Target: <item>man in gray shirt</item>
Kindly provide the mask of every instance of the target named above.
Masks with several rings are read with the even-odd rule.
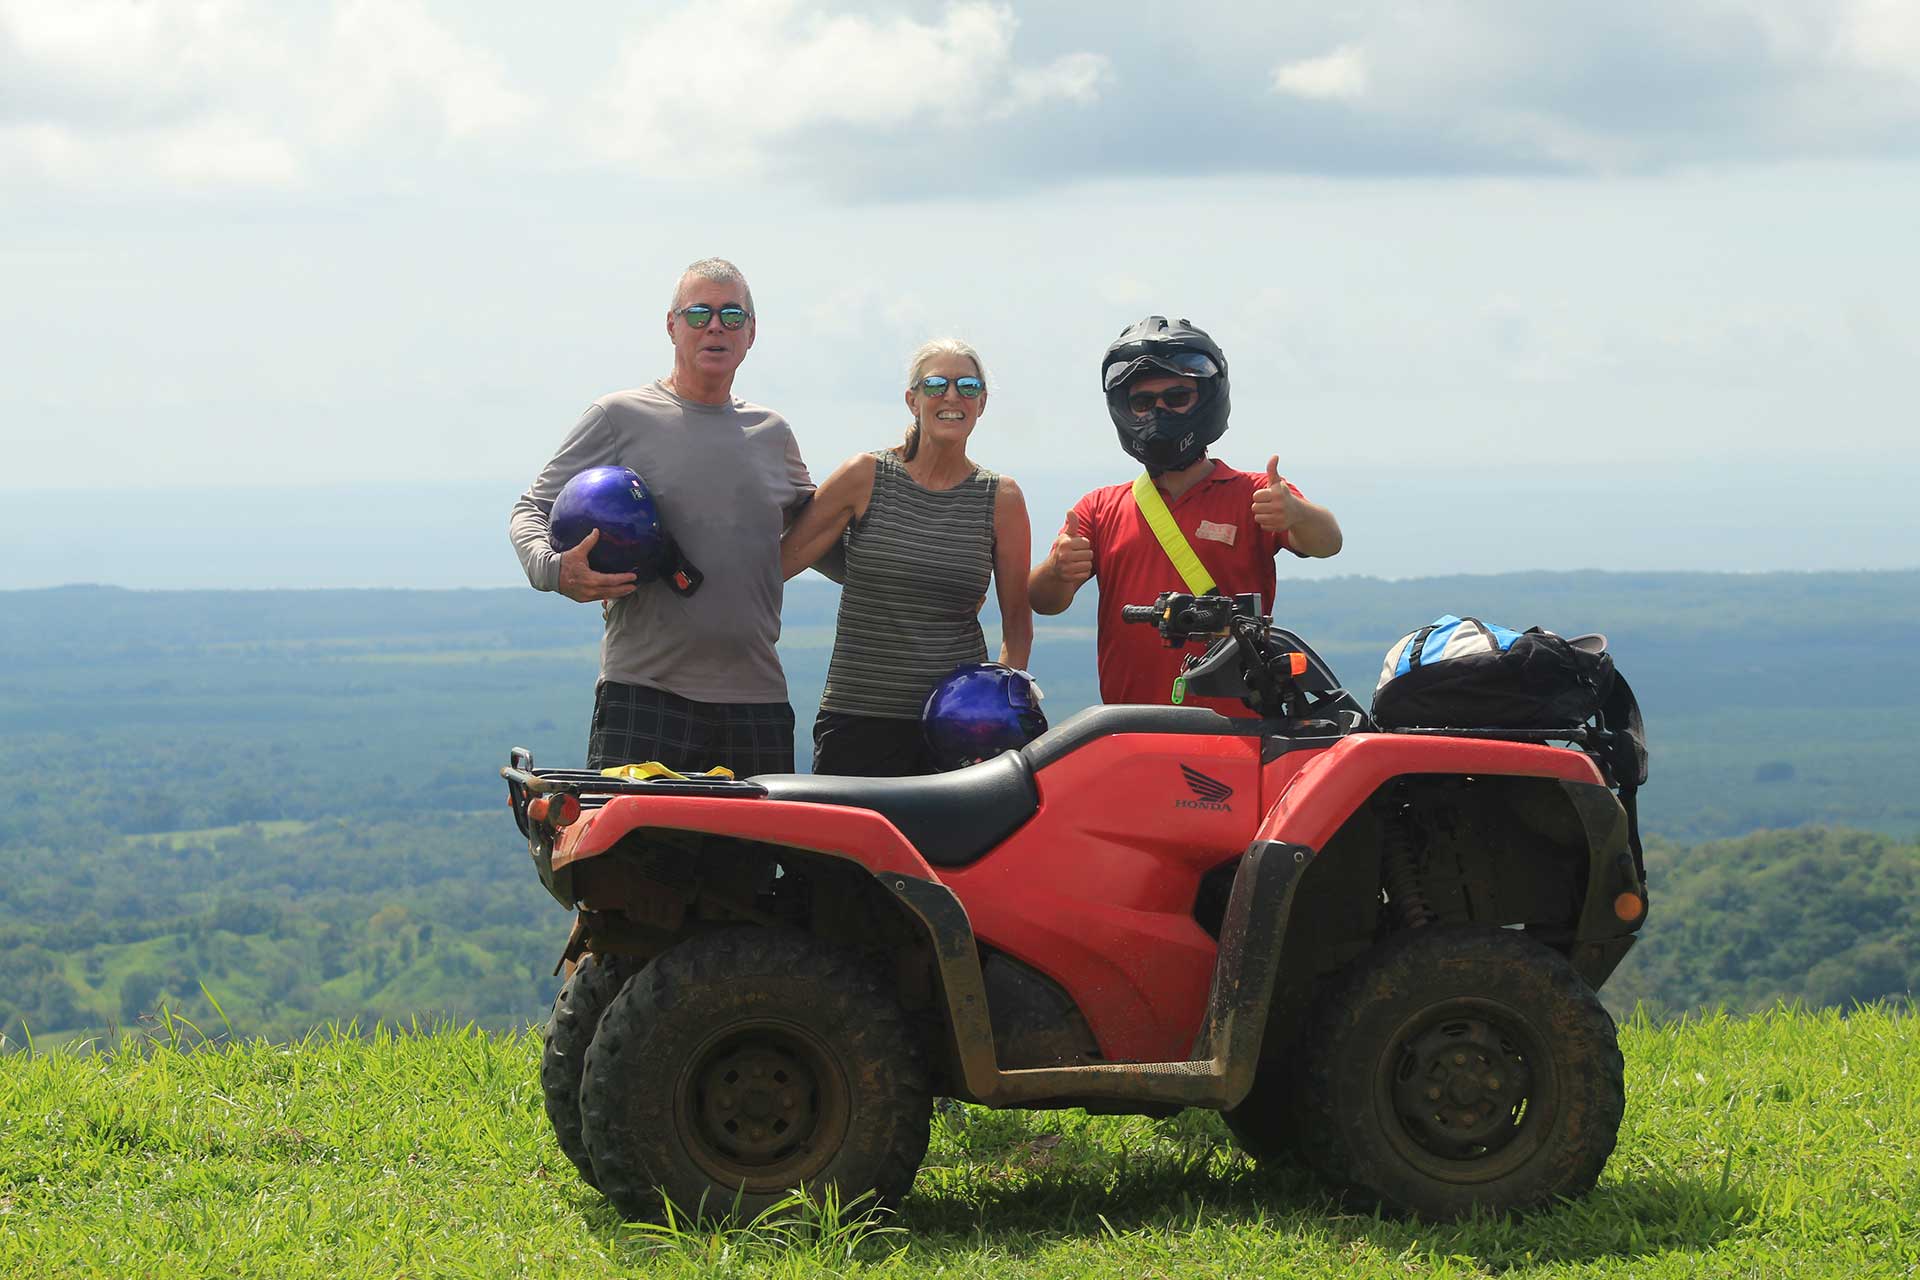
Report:
[[[794,769],[794,718],[777,652],[783,586],[778,545],[786,523],[815,490],[787,422],[777,413],[732,396],[733,377],[757,335],[752,295],[736,266],[712,257],[692,264],[680,279],[665,324],[675,352],[672,373],[646,386],[605,395],[591,405],[511,511],[510,535],[532,586],[602,606],[606,625],[587,757],[591,768],[654,760],[685,772],[722,764],[741,776]],[[583,469],[623,464],[644,478],[668,531],[705,578],[693,595],[677,595],[665,581],[638,583],[634,574],[599,574],[586,561],[597,532],[563,555],[550,544],[549,516],[564,483]]]

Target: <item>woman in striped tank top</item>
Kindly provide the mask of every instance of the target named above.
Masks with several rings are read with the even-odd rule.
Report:
[[[814,732],[814,772],[888,777],[934,772],[937,767],[922,737],[920,715],[929,692],[958,665],[987,661],[979,615],[991,580],[1002,617],[1001,663],[1024,669],[1032,642],[1032,615],[1027,593],[1030,528],[1024,499],[1013,479],[981,468],[968,457],[968,440],[988,401],[985,369],[973,348],[953,338],[923,345],[910,360],[905,400],[913,419],[903,444],[851,457],[829,477],[784,537],[783,570],[789,579],[813,563],[846,533],[846,567],[834,648]]]

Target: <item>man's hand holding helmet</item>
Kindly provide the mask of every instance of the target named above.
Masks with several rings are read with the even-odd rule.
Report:
[[[594,528],[581,542],[560,554],[560,575],[557,591],[568,598],[582,603],[619,598],[633,593],[637,588],[637,575],[632,573],[616,574],[601,573],[591,567],[588,560],[589,554],[600,538],[600,531]]]

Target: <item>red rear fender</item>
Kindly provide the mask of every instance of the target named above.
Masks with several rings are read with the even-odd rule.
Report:
[[[812,851],[855,861],[875,873],[895,872],[926,879],[937,879],[925,861],[892,823],[873,811],[842,806],[736,797],[714,798],[691,796],[619,796],[565,831],[553,854],[554,869],[602,854],[634,830],[663,829],[697,832]]]

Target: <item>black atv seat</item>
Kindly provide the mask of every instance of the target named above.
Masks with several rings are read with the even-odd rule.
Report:
[[[888,818],[930,863],[942,866],[964,865],[984,855],[1036,813],[1039,798],[1028,765],[1018,752],[1009,751],[992,760],[950,773],[898,778],[874,778],[803,774],[756,775],[752,781],[766,788],[770,800],[833,804],[873,810]]]
[[[1042,735],[1020,750],[1032,770],[1038,771],[1095,740],[1121,734],[1163,734],[1260,737],[1266,730],[1266,723],[1256,718],[1228,718],[1209,708],[1120,704],[1097,706],[1083,710]]]

